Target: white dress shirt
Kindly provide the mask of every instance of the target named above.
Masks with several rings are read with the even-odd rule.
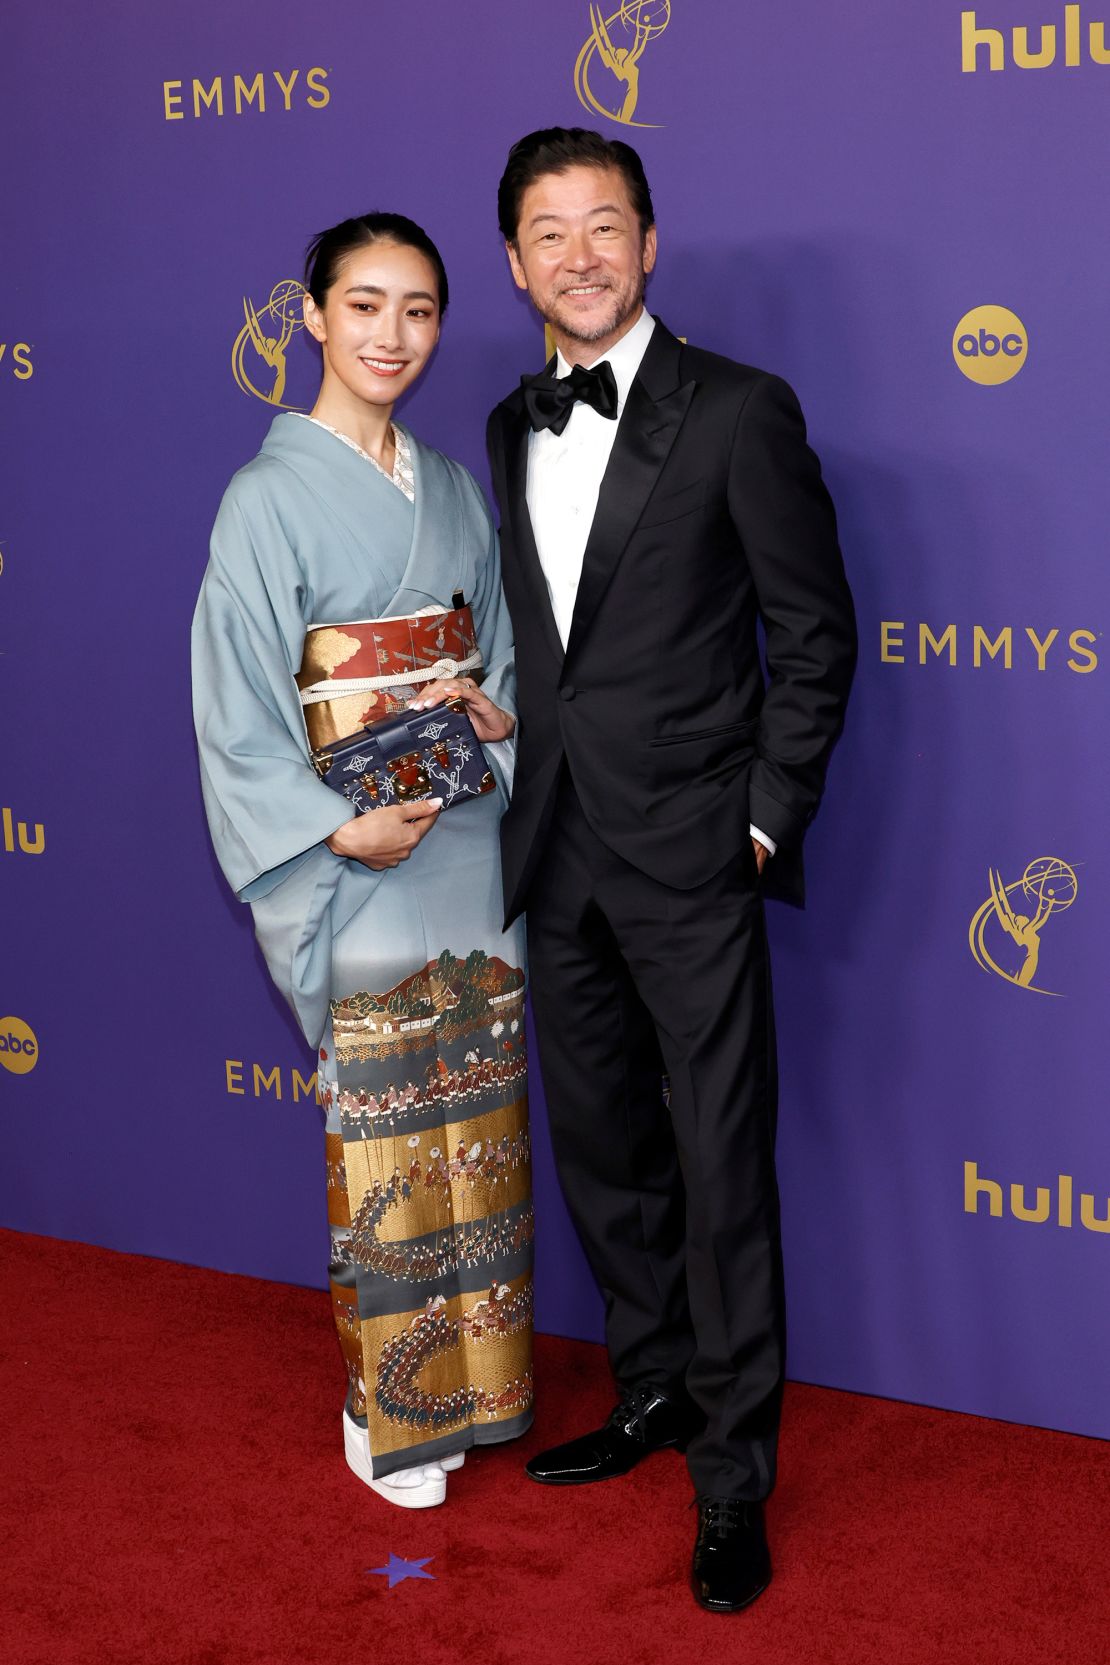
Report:
[[[624,336],[595,363],[608,361],[615,377],[618,399],[616,420],[607,419],[582,401],[575,405],[563,433],[557,436],[550,428],[529,436],[526,488],[528,510],[558,632],[565,650],[569,636],[584,556],[602,482],[630,390],[655,327],[655,319],[645,310]],[[558,352],[555,373],[560,379],[570,374],[572,365]],[[775,842],[753,826],[750,833],[774,855]]]

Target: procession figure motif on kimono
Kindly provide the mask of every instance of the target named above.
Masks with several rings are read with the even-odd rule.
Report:
[[[378,1494],[406,1507],[439,1503],[467,1448],[518,1436],[531,1424],[532,1218],[524,1016],[525,962],[522,927],[503,931],[498,830],[511,783],[514,686],[511,633],[500,585],[497,543],[484,497],[470,474],[392,421],[393,402],[418,376],[437,341],[447,290],[440,257],[421,230],[397,215],[368,215],[325,232],[311,247],[305,324],[323,347],[324,381],[313,415],[278,414],[258,456],[233,478],[219,512],[193,630],[194,699],[204,798],[214,845],[228,883],[250,906],[267,965],[315,1050],[325,1116],[332,1303],[349,1385],[342,1424],[347,1462]],[[449,700],[465,709],[489,766],[480,794],[452,805],[402,791],[364,812],[320,778],[311,759],[371,723]],[[442,768],[433,740],[428,769]]]

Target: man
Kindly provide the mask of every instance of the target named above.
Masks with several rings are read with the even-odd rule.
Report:
[[[854,620],[829,499],[794,396],[780,379],[679,343],[642,305],[657,246],[650,191],[636,151],[581,128],[535,132],[513,147],[499,191],[499,217],[513,276],[552,329],[557,357],[492,412],[488,434],[520,681],[515,794],[502,826],[507,916],[527,908],[532,986],[543,1078],[562,1187],[605,1300],[609,1354],[621,1397],[605,1427],[532,1459],[527,1472],[542,1483],[570,1485],[616,1477],[662,1446],[684,1448],[700,1510],[691,1581],[702,1606],[732,1612],[754,1600],[771,1578],[761,1505],[774,1483],[784,1341],[779,1213],[773,1154],[777,1080],[762,885],[801,901],[800,841],[818,806],[829,755],[840,729],[855,658]],[[761,670],[756,620],[764,627],[767,680]]]

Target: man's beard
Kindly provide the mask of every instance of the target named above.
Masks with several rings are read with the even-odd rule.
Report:
[[[557,296],[554,304],[548,310],[538,297],[533,294],[532,298],[545,323],[557,329],[569,339],[585,344],[589,344],[609,336],[629,319],[642,304],[647,282],[642,276],[640,283],[631,291],[616,297],[615,311],[608,319],[589,322],[565,319],[556,309],[562,296]]]

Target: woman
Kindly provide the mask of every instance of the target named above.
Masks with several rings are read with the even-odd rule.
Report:
[[[514,730],[511,632],[500,589],[497,546],[483,494],[464,468],[420,443],[391,418],[395,402],[420,376],[437,342],[449,288],[438,250],[413,221],[380,212],[345,221],[309,246],[305,324],[322,348],[323,382],[311,415],[278,414],[258,456],[233,478],[220,508],[193,628],[194,701],[205,805],[221,868],[240,898],[249,903],[269,969],[319,1056],[320,1095],[326,1110],[332,1302],[349,1381],[343,1424],[347,1463],[378,1495],[408,1508],[439,1503],[467,1448],[518,1436],[531,1422],[531,1212],[524,1028],[524,947],[519,929],[502,932],[497,827],[507,797],[506,744]],[[309,754],[411,704],[436,704],[446,696],[462,699],[496,777],[496,789],[440,813],[440,799],[390,803],[360,815],[314,773]]]

